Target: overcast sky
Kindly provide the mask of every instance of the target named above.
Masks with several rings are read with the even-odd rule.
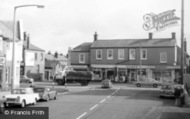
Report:
[[[80,44],[84,42],[93,42],[93,35],[95,31],[98,33],[98,39],[126,39],[147,38],[149,32],[153,32],[153,38],[166,37],[171,37],[171,32],[176,32],[177,39],[177,43],[180,47],[180,36],[181,28],[180,23],[178,26],[166,28],[165,30],[157,32],[153,31],[145,31],[142,27],[144,23],[143,16],[148,13],[158,14],[169,10],[176,9],[175,15],[181,18],[181,0],[0,0],[0,20],[13,20],[13,12],[14,6],[29,4],[38,4],[46,6],[44,9],[38,9],[34,7],[26,8],[21,8],[17,10],[17,19],[22,19],[24,28],[24,30],[30,34],[31,39],[31,43],[43,49],[47,52],[50,51],[53,53],[57,51],[60,53],[66,54],[68,50],[68,47],[75,47]],[[185,0],[185,17],[184,22],[185,32],[184,32],[186,39],[187,37],[188,46],[190,46],[190,27],[190,23],[187,22],[190,21],[190,7],[187,5],[190,5],[190,0]],[[188,51],[190,54],[190,47],[189,47]]]

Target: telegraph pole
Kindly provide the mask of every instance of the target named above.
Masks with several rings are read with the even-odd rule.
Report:
[[[184,0],[182,0],[181,7],[181,84],[183,84],[183,80],[184,76],[183,78],[184,74]]]

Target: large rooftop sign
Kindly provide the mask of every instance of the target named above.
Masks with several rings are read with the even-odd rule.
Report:
[[[174,26],[180,24],[178,23],[180,19],[180,18],[176,16],[175,15],[175,11],[177,10],[170,10],[165,12],[155,15],[157,14],[151,13],[147,14],[143,16],[143,18],[145,22],[143,25],[144,30],[149,31],[147,30],[155,29],[155,31],[159,31],[163,30],[168,27]]]

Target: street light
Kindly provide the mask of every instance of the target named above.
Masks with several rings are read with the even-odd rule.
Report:
[[[16,75],[15,69],[16,71],[15,62],[16,62],[15,59],[15,28],[16,16],[16,12],[17,8],[27,7],[31,7],[44,8],[44,6],[42,5],[30,4],[32,5],[24,5],[16,6],[14,7],[14,11],[13,26],[13,47],[12,54],[13,52],[12,59],[12,73],[11,88],[11,93],[12,93],[14,86],[14,82]]]

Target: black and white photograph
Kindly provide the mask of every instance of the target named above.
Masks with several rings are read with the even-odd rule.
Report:
[[[190,21],[190,0],[1,0],[0,3],[0,118],[3,119],[105,119],[190,119]]]

